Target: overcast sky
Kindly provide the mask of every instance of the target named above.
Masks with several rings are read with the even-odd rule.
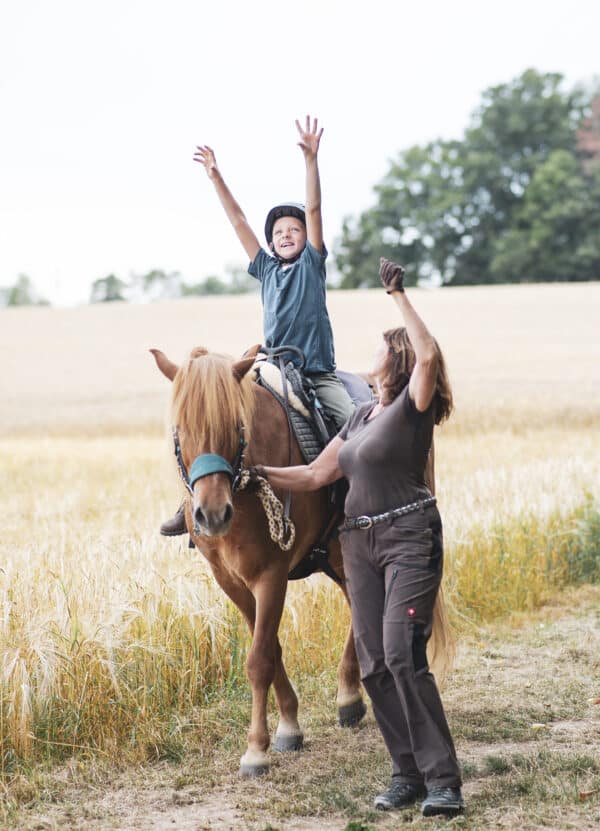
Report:
[[[595,0],[491,0],[367,1],[307,0],[295,3],[270,0],[207,3],[188,0],[2,0],[0,16],[0,287],[12,284],[19,273],[28,273],[41,293],[57,304],[87,301],[92,280],[112,272],[124,279],[153,268],[180,271],[188,283],[222,272],[228,264],[246,265],[245,255],[225,219],[212,186],[192,157],[195,144],[210,143],[224,176],[261,239],[265,210],[280,200],[303,201],[305,175],[293,120],[311,112],[325,128],[320,154],[326,243],[332,245],[345,214],[357,214],[372,203],[372,188],[399,149],[436,138],[460,136],[485,87],[512,79],[528,67],[564,73],[569,84],[590,80],[600,72],[600,3]]]

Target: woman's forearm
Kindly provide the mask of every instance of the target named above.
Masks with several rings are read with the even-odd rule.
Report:
[[[259,466],[258,473],[263,472],[269,483],[274,487],[288,490],[296,492],[311,491],[318,490],[321,486],[318,481],[318,477],[308,464],[289,467],[279,467]]]
[[[270,484],[279,488],[294,491],[315,491],[330,484],[338,479],[343,475],[338,463],[338,455],[344,441],[337,435],[332,439],[315,460],[308,465],[303,465],[284,467],[257,466],[255,471],[266,476]]]
[[[405,292],[393,291],[392,296],[401,312],[404,320],[408,336],[415,352],[415,355],[418,363],[423,363],[436,360],[437,356],[434,339],[423,321],[410,302]]]

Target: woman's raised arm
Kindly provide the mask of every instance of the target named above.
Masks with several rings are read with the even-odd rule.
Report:
[[[404,290],[403,281],[404,271],[403,267],[391,261],[381,258],[379,274],[382,283],[386,289],[387,293],[391,295],[402,314],[407,333],[415,353],[416,363],[409,382],[409,394],[417,409],[422,412],[428,409],[436,389],[438,362],[438,352],[435,340],[418,314],[408,299]]]

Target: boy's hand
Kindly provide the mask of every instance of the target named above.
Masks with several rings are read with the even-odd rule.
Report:
[[[323,132],[323,127],[318,131],[318,119],[314,118],[313,121],[312,130],[310,124],[310,118],[307,114],[305,129],[302,129],[298,120],[295,123],[301,139],[298,143],[306,159],[313,159],[317,157],[320,139]]]
[[[200,162],[205,167],[208,177],[212,179],[219,173],[214,152],[209,146],[197,146],[194,156],[194,161]]]
[[[403,279],[405,271],[402,266],[394,262],[381,257],[380,262],[379,275],[382,283],[388,294],[395,291],[404,292]]]

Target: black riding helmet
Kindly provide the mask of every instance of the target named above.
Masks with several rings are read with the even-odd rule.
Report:
[[[289,202],[274,206],[268,213],[265,224],[265,237],[269,247],[272,245],[273,227],[277,219],[290,216],[299,219],[306,228],[305,206],[301,203]]]

